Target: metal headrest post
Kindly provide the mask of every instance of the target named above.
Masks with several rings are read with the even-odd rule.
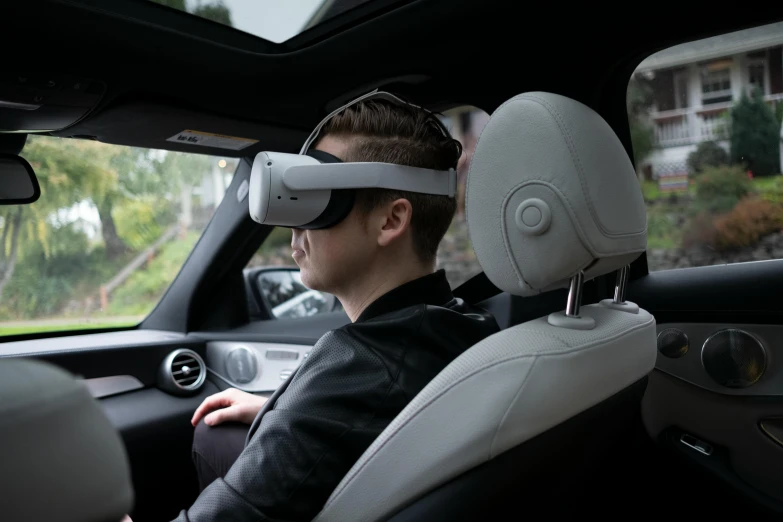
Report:
[[[629,276],[630,269],[630,265],[625,265],[627,266],[622,267],[618,272],[616,283],[613,303],[617,304],[621,304],[625,303],[625,297]]]
[[[579,317],[579,313],[581,305],[584,276],[584,272],[580,270],[575,276],[571,278],[565,316],[568,317]]]

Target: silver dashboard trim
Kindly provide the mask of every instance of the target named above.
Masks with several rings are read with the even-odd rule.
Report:
[[[283,382],[280,377],[281,373],[287,371],[293,372],[305,359],[305,355],[314,347],[308,344],[294,344],[259,342],[222,341],[207,341],[206,362],[210,374],[232,387],[251,393],[266,392],[273,392]],[[255,377],[249,382],[241,384],[233,381],[228,375],[226,369],[226,364],[229,354],[235,349],[248,349],[255,355],[257,362],[257,371]],[[296,358],[278,358],[279,352],[292,352],[296,354]],[[272,357],[267,359],[267,351],[272,352]]]

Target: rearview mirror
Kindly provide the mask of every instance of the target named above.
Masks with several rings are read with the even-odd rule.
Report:
[[[309,289],[302,283],[299,268],[277,267],[249,269],[245,271],[246,283],[255,297],[259,308],[265,309],[269,316],[276,318],[287,318],[306,317],[322,313],[334,312],[343,310],[340,302],[334,295],[327,293]]]
[[[0,205],[30,204],[38,200],[40,196],[40,188],[34,172],[30,164],[23,158],[19,156],[10,154],[0,154]]]

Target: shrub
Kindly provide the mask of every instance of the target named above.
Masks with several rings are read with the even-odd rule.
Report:
[[[727,214],[716,218],[714,222],[715,233],[714,246],[717,250],[727,250],[755,245],[763,236],[780,231],[783,226],[783,210],[777,205],[757,197],[752,196],[743,199]]]
[[[661,206],[648,207],[647,216],[648,240],[648,248],[672,249],[677,247],[679,242],[681,233],[680,229],[677,225],[677,216],[665,207]]]
[[[731,111],[731,159],[733,163],[744,164],[753,172],[754,176],[765,176],[780,172],[779,150],[780,126],[774,112],[764,100],[759,90],[755,90],[752,97],[743,95]]]
[[[699,246],[707,246],[714,248],[716,233],[714,222],[714,217],[710,214],[705,212],[701,212],[690,219],[682,237],[682,247],[689,248]]]
[[[730,211],[740,200],[752,191],[752,184],[748,176],[739,166],[721,166],[707,169],[694,179],[695,191],[695,205],[694,209],[698,212],[721,213]]]
[[[696,150],[689,154],[687,160],[687,165],[690,172],[694,174],[699,174],[709,167],[718,167],[730,164],[728,153],[719,145],[713,141],[704,141],[699,144]]]

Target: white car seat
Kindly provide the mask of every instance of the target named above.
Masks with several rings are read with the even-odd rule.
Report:
[[[128,459],[123,442],[98,403],[91,395],[85,384],[58,367],[41,361],[0,357],[0,519],[4,522],[118,522],[132,509],[134,496]]]
[[[637,413],[648,375],[656,360],[656,323],[649,313],[623,298],[627,266],[646,249],[646,214],[640,188],[627,153],[609,125],[592,109],[571,99],[550,93],[532,92],[513,97],[494,112],[477,145],[468,177],[466,201],[469,229],[476,255],[488,278],[506,293],[528,296],[571,285],[566,311],[515,326],[489,337],[461,355],[416,396],[361,457],[336,488],[316,521],[380,520],[464,520],[514,518],[537,512],[556,513],[583,510],[577,499],[601,476],[601,463],[623,431],[617,430]],[[620,271],[615,299],[580,307],[582,281],[615,271]],[[609,489],[599,502],[616,502]]]

